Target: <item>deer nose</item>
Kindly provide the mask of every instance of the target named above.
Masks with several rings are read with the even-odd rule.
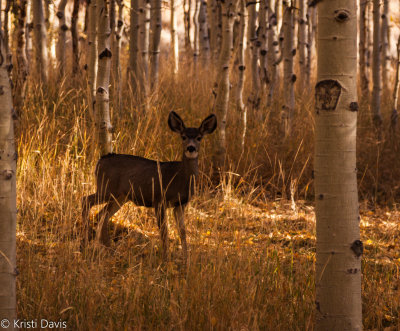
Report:
[[[193,146],[188,146],[187,149],[188,152],[192,153],[196,151],[196,148]]]

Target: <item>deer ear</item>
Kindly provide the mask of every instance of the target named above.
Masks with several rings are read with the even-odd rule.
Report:
[[[204,119],[199,128],[200,131],[202,135],[209,134],[210,134],[216,129],[217,125],[217,118],[214,114],[210,114],[206,119]]]
[[[185,128],[184,122],[183,121],[178,114],[173,111],[171,111],[169,115],[168,122],[168,124],[171,130],[178,133],[182,133]]]

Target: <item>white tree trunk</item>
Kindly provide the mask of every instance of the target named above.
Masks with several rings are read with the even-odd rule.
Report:
[[[117,0],[118,10],[118,18],[116,22],[114,37],[114,49],[112,59],[112,71],[114,75],[114,100],[115,106],[121,113],[122,103],[122,91],[121,87],[122,79],[122,74],[120,58],[122,38],[124,28],[123,9],[124,7],[123,0]]]
[[[75,76],[79,71],[79,50],[78,29],[78,24],[79,4],[79,0],[74,0],[73,5],[74,3],[71,19],[71,28],[72,50],[72,72]]]
[[[176,8],[176,4],[175,0],[171,0],[170,6],[171,6],[170,26],[171,34],[171,43],[172,65],[172,71],[175,76],[178,73],[179,65],[179,46],[177,30],[177,25]]]
[[[389,77],[388,74],[390,70],[390,55],[389,42],[390,38],[389,27],[389,0],[383,0],[382,4],[383,6],[381,18],[381,41],[382,75],[382,82],[388,82]]]
[[[99,52],[98,59],[98,68],[96,98],[96,107],[97,123],[99,135],[99,144],[101,155],[104,155],[112,152],[112,127],[110,119],[109,102],[109,84],[110,78],[111,56],[112,56],[110,48],[110,28],[108,2],[107,0],[97,0],[98,11],[98,48]]]
[[[130,81],[133,92],[139,94],[137,90],[139,85],[138,83],[140,72],[140,61],[139,36],[140,25],[139,21],[140,9],[141,9],[140,5],[139,0],[131,0],[130,21],[130,29],[129,52],[129,59]]]
[[[25,36],[26,14],[27,0],[17,0],[19,1],[14,5],[17,6],[17,12],[18,17],[17,22],[17,36],[16,61],[16,73],[14,79],[14,86],[13,103],[15,108],[18,115],[21,114],[22,109],[24,102],[26,91],[26,81],[28,73],[28,68],[26,54],[26,41]]]
[[[267,14],[268,19],[267,32],[268,50],[267,54],[268,70],[267,70],[269,77],[268,76],[269,85],[267,101],[267,106],[270,106],[271,104],[275,89],[278,82],[278,68],[276,63],[279,55],[279,45],[277,33],[277,23],[276,16],[274,10],[274,0],[267,0],[268,7]]]
[[[149,93],[149,84],[148,86],[149,78],[149,51],[150,29],[150,3],[146,0],[141,0],[140,3],[141,3],[139,23],[139,35],[140,39],[141,63],[139,78],[138,80],[140,85],[139,90],[140,95],[144,98],[145,102],[144,108],[147,109],[147,101]]]
[[[208,28],[207,9],[207,2],[204,0],[199,0],[201,1],[199,17],[200,49],[201,49],[200,54],[203,64],[204,65],[208,63],[210,56],[210,45]]]
[[[48,61],[47,40],[46,29],[44,17],[43,6],[43,0],[37,0],[33,2],[33,21],[34,25],[35,49],[36,66],[42,83],[47,84],[48,78]]]
[[[380,106],[382,85],[381,84],[381,71],[380,50],[381,46],[380,33],[380,0],[373,0],[373,19],[374,23],[373,32],[373,50],[372,69],[373,87],[371,104],[374,126],[379,130],[382,123],[382,119]]]
[[[57,49],[57,58],[59,74],[60,77],[63,77],[65,73],[66,63],[65,65],[66,55],[66,32],[68,28],[66,24],[65,13],[65,8],[68,0],[61,0],[58,7],[57,13],[56,15],[59,21]]]
[[[317,82],[315,92],[315,162],[314,166],[315,182],[317,251],[316,256],[316,330],[342,331],[347,330],[362,330],[361,283],[361,266],[362,244],[360,240],[356,166],[356,136],[358,103],[357,102],[357,11],[356,0],[332,0],[319,2],[317,6],[318,12],[318,63]]]
[[[222,170],[224,166],[226,154],[226,124],[229,99],[229,72],[231,55],[233,44],[233,27],[237,8],[237,0],[227,0],[221,4],[222,8],[222,29],[223,33],[221,50],[219,60],[217,78],[217,94],[215,104],[215,109],[218,119],[218,134],[214,162],[216,167]]]
[[[300,86],[298,87],[301,92],[306,85],[307,81],[306,80],[307,50],[308,45],[307,30],[307,0],[300,0],[300,8],[298,20],[298,46],[299,58],[300,76],[299,82]]]
[[[161,16],[161,9],[162,5],[161,0],[151,0],[151,17],[150,28],[152,32],[151,49],[151,87],[154,92],[158,89],[159,79],[159,65],[160,45],[161,31],[162,27]]]
[[[238,76],[236,103],[238,109],[242,115],[242,136],[241,138],[242,152],[244,152],[246,132],[247,128],[247,110],[243,101],[243,93],[245,73],[245,48],[244,46],[247,27],[247,20],[248,18],[246,4],[245,0],[240,0],[240,17],[239,28],[237,60]]]
[[[97,0],[89,0],[88,7],[89,15],[87,52],[88,60],[87,58],[88,68],[88,89],[89,107],[89,111],[93,119],[95,118],[95,112],[94,107],[96,96],[97,68],[98,52],[97,29],[97,22],[98,18],[97,13]]]
[[[396,131],[398,119],[398,113],[397,109],[398,105],[398,95],[400,80],[400,34],[398,39],[397,46],[397,57],[396,70],[395,83],[393,91],[393,102],[391,118],[391,125],[392,133],[395,133]]]
[[[360,10],[359,29],[360,33],[359,40],[359,66],[361,90],[363,94],[363,96],[368,98],[369,92],[369,87],[368,74],[366,65],[367,47],[367,27],[366,22],[367,16],[368,0],[360,0]]]
[[[194,75],[198,74],[197,73],[197,66],[199,57],[200,43],[200,30],[199,21],[200,5],[200,1],[202,0],[194,0],[195,2],[195,10],[193,16],[194,35],[193,44],[193,57],[194,71]]]
[[[256,3],[254,2],[248,5],[248,13],[249,17],[248,21],[247,42],[248,49],[247,52],[247,62],[250,63],[251,73],[250,71],[252,84],[251,87],[251,94],[249,98],[250,104],[252,109],[258,109],[259,105],[260,85],[260,80],[258,60],[259,46],[257,35],[257,16]]]
[[[261,0],[259,6],[259,18],[258,37],[259,51],[260,73],[260,79],[261,91],[265,91],[268,81],[267,64],[267,52],[268,48],[267,43],[267,17],[268,5],[267,0]]]
[[[14,138],[14,130],[12,114],[13,110],[11,87],[9,81],[8,68],[5,60],[6,56],[5,44],[2,36],[0,33],[0,141],[0,167],[1,171],[0,182],[0,199],[1,203],[0,214],[0,320],[6,319],[11,322],[10,327],[6,330],[15,330],[13,322],[16,318],[16,277],[18,273],[16,265],[16,216],[17,212],[16,203],[16,154]]]
[[[31,33],[32,29],[31,10],[31,1],[27,1],[26,14],[26,26],[25,31],[26,47],[27,67],[29,72],[31,66],[31,64],[30,66],[32,54],[32,42]]]
[[[284,4],[283,25],[282,24],[283,32],[283,64],[284,98],[284,104],[282,108],[281,118],[282,130],[285,138],[291,135],[292,119],[295,107],[294,84],[296,80],[294,73],[294,17],[292,4],[285,0]]]

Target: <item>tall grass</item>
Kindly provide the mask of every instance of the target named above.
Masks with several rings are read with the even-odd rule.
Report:
[[[203,143],[200,159],[200,194],[191,203],[186,215],[191,260],[186,268],[182,263],[177,232],[169,212],[172,261],[162,265],[158,232],[152,210],[126,204],[112,220],[117,226],[116,239],[110,248],[105,248],[93,241],[85,251],[80,250],[81,237],[80,203],[83,196],[95,192],[93,170],[98,157],[96,138],[88,112],[84,82],[65,80],[44,88],[30,81],[30,91],[17,126],[18,155],[18,284],[18,316],[22,319],[66,320],[69,330],[305,330],[313,329],[314,281],[314,213],[308,200],[312,200],[313,110],[312,91],[298,93],[292,138],[281,142],[278,132],[280,100],[278,95],[271,109],[261,108],[261,114],[250,113],[246,150],[242,155],[240,145],[241,115],[231,106],[227,126],[230,171],[216,188],[212,183],[211,159],[214,136],[207,137]],[[166,71],[162,73],[158,98],[152,100],[148,113],[140,114],[125,87],[122,110],[113,109],[114,147],[116,152],[134,154],[161,160],[177,160],[181,153],[179,139],[167,127],[166,118],[172,108],[181,115],[187,125],[199,125],[201,120],[212,111],[212,73],[204,69],[200,70],[195,80],[188,68],[183,68],[175,79]],[[396,142],[376,142],[365,103],[360,107],[359,154],[360,195],[366,206],[395,201],[399,194],[399,160],[392,152],[397,146]],[[378,237],[385,229],[375,228],[376,243],[366,247],[366,258],[363,265],[364,315],[365,329],[398,325],[398,262],[376,262],[377,250],[387,238]],[[371,239],[371,227],[363,226],[363,235]]]

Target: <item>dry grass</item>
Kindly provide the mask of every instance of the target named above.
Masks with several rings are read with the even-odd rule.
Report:
[[[113,218],[122,230],[109,250],[93,242],[86,251],[80,252],[80,201],[83,196],[94,191],[93,171],[98,155],[86,104],[83,83],[66,81],[61,84],[54,84],[45,90],[33,85],[17,129],[18,151],[18,269],[18,314],[21,319],[44,318],[51,320],[66,320],[69,330],[313,330],[315,234],[315,222],[312,204],[313,104],[311,94],[297,95],[299,109],[295,119],[293,139],[282,143],[277,136],[278,100],[271,111],[263,109],[263,122],[257,114],[250,114],[246,153],[240,153],[240,115],[231,109],[228,128],[229,154],[232,170],[217,189],[211,185],[210,153],[214,137],[208,137],[202,145],[200,189],[202,193],[191,202],[186,217],[191,261],[186,269],[181,263],[179,241],[174,224],[170,222],[172,261],[166,265],[161,263],[158,233],[152,211],[128,204]],[[399,214],[394,203],[399,195],[399,159],[391,152],[396,146],[388,142],[376,143],[365,104],[361,104],[359,154],[360,195],[362,199],[362,239],[366,244],[363,267],[364,328],[368,329],[399,328]],[[174,83],[167,73],[162,75],[159,99],[146,115],[139,116],[125,93],[122,116],[114,116],[116,151],[165,160],[179,159],[180,154],[178,138],[167,129],[166,118],[171,109],[178,111],[187,122],[198,125],[201,119],[209,113],[212,103],[210,73],[200,72],[196,81],[184,70]],[[391,209],[378,208],[378,203],[391,203]],[[369,211],[371,206],[377,207],[375,213]]]

